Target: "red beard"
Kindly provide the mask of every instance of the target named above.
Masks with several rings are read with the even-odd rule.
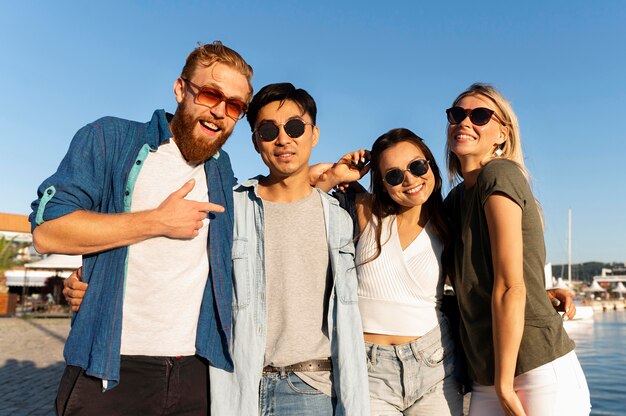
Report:
[[[224,130],[222,123],[212,120],[211,121],[222,129],[219,136],[212,140],[208,140],[200,136],[193,131],[199,120],[193,117],[192,115],[185,111],[184,107],[179,106],[170,123],[170,127],[178,147],[186,161],[193,164],[203,163],[220,150],[232,132],[232,129],[229,131]]]

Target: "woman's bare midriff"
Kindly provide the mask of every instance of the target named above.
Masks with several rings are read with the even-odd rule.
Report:
[[[381,345],[392,346],[404,344],[409,343],[421,337],[417,336],[405,336],[389,335],[368,333],[364,333],[364,340],[371,343]]]

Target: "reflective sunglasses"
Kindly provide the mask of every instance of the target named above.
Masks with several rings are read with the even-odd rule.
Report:
[[[283,129],[288,136],[292,138],[297,138],[303,135],[306,125],[312,126],[315,124],[305,122],[299,119],[292,119],[283,124],[278,124],[268,121],[261,123],[254,131],[261,140],[266,141],[271,141],[277,138],[279,134],[279,127],[283,126]]]
[[[181,79],[198,90],[198,91],[195,95],[195,101],[197,104],[212,108],[225,101],[225,112],[227,116],[236,121],[241,119],[245,116],[247,109],[247,104],[239,99],[231,98],[226,97],[219,89],[207,86],[199,86],[188,79],[181,77]]]
[[[447,117],[449,124],[460,124],[468,115],[470,120],[475,126],[482,126],[487,124],[493,115],[502,124],[504,124],[498,115],[491,109],[483,107],[480,107],[469,110],[459,106],[455,106],[446,110]]]
[[[405,172],[408,171],[415,177],[421,176],[427,173],[429,169],[429,161],[425,159],[416,159],[408,164],[407,169],[403,170],[396,168],[392,169],[385,173],[384,177],[384,181],[391,186],[395,186],[399,185],[404,182]]]

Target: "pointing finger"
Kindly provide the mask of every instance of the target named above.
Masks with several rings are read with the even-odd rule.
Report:
[[[179,197],[179,198],[183,198],[189,194],[194,187],[195,185],[195,179],[191,179],[187,182],[183,185],[183,186],[173,193],[173,195],[175,195]]]
[[[199,211],[208,212],[212,212],[221,213],[225,211],[224,207],[220,205],[208,202],[201,202],[203,203],[198,203],[198,207],[197,207]]]

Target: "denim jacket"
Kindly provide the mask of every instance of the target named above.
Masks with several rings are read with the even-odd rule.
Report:
[[[264,222],[263,203],[258,194],[258,177],[234,187],[235,215],[233,246],[233,327],[230,350],[234,363],[234,372],[230,373],[210,367],[211,410],[214,415],[258,416],[259,388],[263,368],[267,325],[266,282],[264,260]],[[333,385],[337,398],[335,415],[369,415],[369,398],[367,370],[361,321],[357,301],[357,278],[354,263],[354,246],[352,242],[352,221],[334,199],[321,191],[329,250],[329,256],[334,282],[327,316],[333,366]]]
[[[30,218],[32,229],[45,221],[54,219],[78,210],[85,210],[102,213],[118,213],[129,212],[135,181],[149,152],[157,151],[160,144],[172,137],[164,110],[156,110],[148,123],[141,123],[107,116],[90,124],[78,131],[57,171],[39,186],[38,199],[33,202]],[[71,331],[65,345],[64,356],[67,364],[83,367],[87,374],[107,381],[108,388],[115,387],[119,379],[122,314],[129,247],[125,246],[83,256],[83,275],[89,286],[79,313],[73,315]],[[236,184],[228,155],[221,151],[205,163],[209,200],[225,207],[225,214],[212,214],[208,241],[210,270],[201,306],[196,338],[197,354],[209,360],[212,365],[231,371],[233,367],[228,348],[232,315],[232,296],[231,263],[233,214],[232,187]],[[163,313],[177,313],[164,309]]]

